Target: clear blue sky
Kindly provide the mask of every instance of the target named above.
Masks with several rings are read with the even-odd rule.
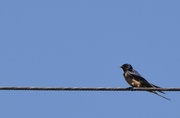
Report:
[[[118,0],[90,0],[88,1],[82,0],[1,0],[0,6],[0,86],[27,86],[50,87],[129,87],[123,77],[123,73],[119,66],[125,63],[130,63],[141,75],[154,84],[164,87],[180,87],[180,79],[179,75],[180,59],[180,1],[176,0],[171,1],[163,0],[149,1],[151,0],[141,0],[137,1],[131,0],[126,0],[122,1]],[[0,91],[1,118],[51,118],[123,118],[129,118],[134,117],[145,118],[160,117],[158,118],[180,117],[179,111],[180,107],[179,92],[167,92],[165,96],[171,98],[171,102],[148,92],[65,92],[56,91],[54,92],[38,91]]]

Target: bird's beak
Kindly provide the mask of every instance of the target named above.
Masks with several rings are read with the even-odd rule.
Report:
[[[122,66],[119,67],[122,68]]]

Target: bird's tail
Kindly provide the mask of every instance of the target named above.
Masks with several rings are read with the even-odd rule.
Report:
[[[169,101],[170,101],[172,100],[168,98],[161,95],[154,91],[149,91],[165,99]]]
[[[161,88],[161,87],[151,84],[152,87],[157,88]],[[158,92],[162,92],[160,93],[166,94],[162,91],[158,91]]]

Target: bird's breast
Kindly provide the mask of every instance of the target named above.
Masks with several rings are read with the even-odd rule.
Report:
[[[133,77],[127,73],[124,73],[124,77],[128,84],[132,86],[133,87],[141,87],[141,83],[138,81]]]

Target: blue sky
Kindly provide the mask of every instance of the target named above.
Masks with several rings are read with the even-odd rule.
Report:
[[[81,0],[31,0],[27,1],[21,0],[2,0],[0,3],[0,56],[1,54],[0,63],[0,86],[26,86],[49,87],[129,87],[123,77],[123,73],[119,66],[125,63],[129,63],[144,77],[152,83],[162,87],[180,87],[179,68],[180,52],[180,23],[179,6],[180,2],[176,0],[172,1],[162,0],[153,1],[141,0],[137,1],[131,0],[125,1],[115,0],[111,1],[105,0],[91,0],[87,1]],[[4,118],[8,118],[12,117],[17,118],[38,118],[40,117],[47,118],[51,117],[56,118],[118,118],[122,117],[124,118],[135,117],[144,118],[161,117],[165,118],[174,117],[180,117],[179,111],[180,107],[179,92],[166,92],[166,96],[173,100],[170,102],[148,92],[80,92],[68,91],[70,92],[52,91],[1,91],[1,112],[0,117]]]

